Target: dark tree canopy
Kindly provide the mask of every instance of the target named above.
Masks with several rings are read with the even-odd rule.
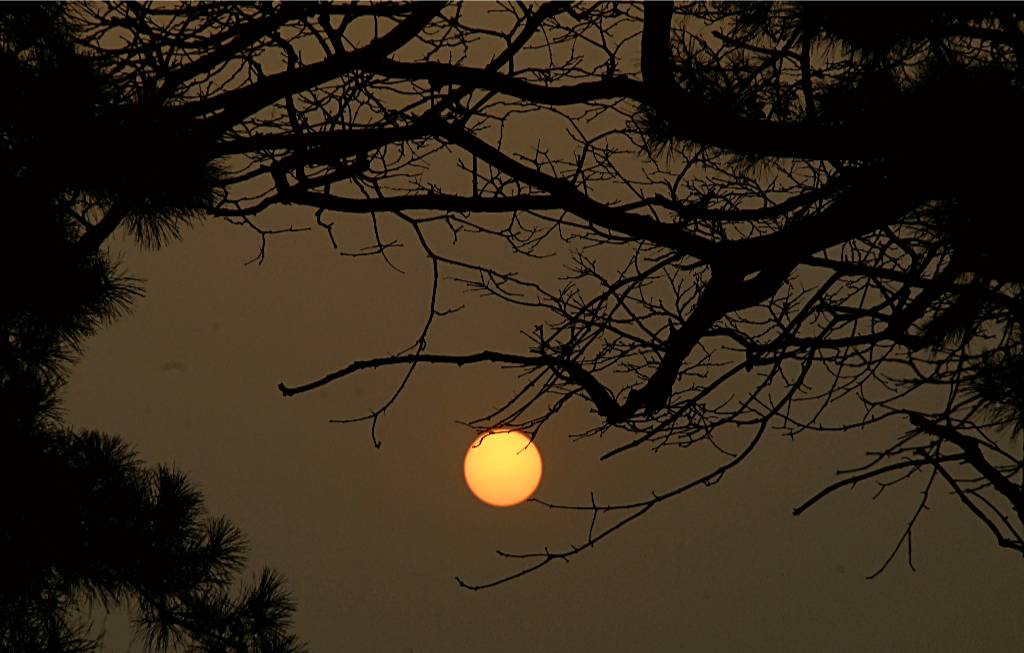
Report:
[[[245,565],[246,542],[237,528],[224,519],[206,515],[202,496],[183,473],[163,466],[145,467],[122,439],[100,433],[41,428],[20,432],[4,424],[3,461],[0,467],[0,490],[4,498],[4,527],[0,542],[5,560],[4,584],[0,591],[0,647],[7,651],[94,651],[101,642],[86,615],[90,606],[126,607],[147,650],[248,651],[297,651],[297,640],[288,630],[292,605],[279,576],[267,568],[238,593],[232,588]]]
[[[102,645],[102,635],[92,626],[92,608],[127,609],[147,650],[248,651],[293,651],[301,649],[290,629],[291,601],[278,575],[267,568],[247,586],[235,587],[246,562],[246,541],[235,526],[206,512],[201,494],[182,472],[164,466],[146,467],[122,438],[97,432],[71,430],[60,421],[59,392],[85,338],[125,312],[141,289],[136,281],[123,275],[100,246],[118,225],[127,228],[141,244],[157,246],[212,208],[219,191],[211,157],[169,131],[163,154],[146,152],[143,121],[150,120],[131,98],[120,96],[108,73],[75,46],[76,27],[66,14],[69,5],[8,5],[0,9],[0,71],[6,94],[0,106],[0,184],[4,190],[0,247],[0,483],[0,556],[0,651],[94,651]],[[185,172],[173,174],[175,165],[184,165]],[[176,160],[172,145],[182,147]]]
[[[320,229],[341,254],[387,256],[397,246],[418,249],[435,274],[424,323],[399,354],[359,361],[280,389],[289,396],[371,369],[400,365],[410,374],[428,364],[496,363],[520,368],[522,389],[477,426],[519,426],[536,435],[568,402],[585,402],[593,416],[576,437],[604,437],[610,457],[641,447],[718,447],[725,434],[746,433],[747,442],[701,476],[635,500],[551,507],[594,512],[595,526],[576,547],[524,555],[527,570],[575,555],[671,497],[723,478],[767,437],[830,430],[892,433],[888,446],[865,460],[835,462],[849,472],[795,511],[799,513],[837,488],[866,482],[922,488],[921,507],[933,492],[952,492],[1002,547],[1024,554],[1022,275],[1009,234],[1017,215],[1017,159],[1022,139],[1022,13],[1017,5],[686,4],[601,2],[491,5],[422,3],[233,5],[79,5],[80,45],[139,116],[188,136],[217,167],[213,215],[244,225],[266,237],[295,229]],[[440,321],[457,320],[465,289],[520,306],[538,319],[519,350],[436,351],[429,336]],[[292,225],[269,222],[266,208],[296,206]],[[363,416],[374,432],[394,399]],[[156,129],[139,132],[149,148],[168,146]],[[895,549],[908,540],[919,507]]]

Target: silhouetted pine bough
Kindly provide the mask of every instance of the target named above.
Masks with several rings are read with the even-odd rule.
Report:
[[[145,107],[157,107],[224,167],[207,175],[217,192],[213,213],[259,233],[261,261],[272,233],[319,228],[340,253],[389,255],[400,245],[421,252],[435,274],[423,326],[399,355],[357,361],[302,385],[280,387],[287,396],[369,369],[399,365],[409,373],[431,364],[496,363],[520,368],[523,390],[475,425],[518,426],[536,434],[570,402],[585,402],[594,417],[576,437],[604,437],[611,457],[644,448],[701,447],[721,451],[721,465],[635,500],[545,506],[593,513],[594,525],[576,547],[523,554],[527,571],[574,556],[671,497],[723,478],[768,436],[818,431],[891,434],[890,442],[863,461],[836,461],[846,471],[796,513],[839,488],[863,483],[918,492],[896,554],[934,491],[952,492],[999,545],[1024,554],[1021,429],[1022,278],[1007,225],[1017,221],[1022,99],[1022,14],[1017,4],[916,5],[551,3],[494,7],[417,3],[285,5],[88,5],[75,7],[79,46],[125,98]],[[428,335],[443,321],[459,321],[460,286],[540,317],[519,351],[433,351]],[[268,220],[267,207],[295,206],[296,223],[283,227]],[[390,401],[362,416],[373,434],[404,385]],[[720,444],[739,435],[748,439],[735,451]]]
[[[5,497],[0,545],[4,555],[4,581],[0,588],[0,647],[10,651],[91,650],[97,645],[82,617],[89,605],[128,607],[149,650],[288,651],[299,649],[288,623],[293,606],[277,575],[266,569],[251,585],[236,593],[233,586],[244,565],[245,544],[240,532],[226,520],[206,516],[200,492],[179,472],[165,467],[145,468],[121,439],[100,433],[52,429],[22,430],[5,424],[0,489]]]
[[[94,651],[102,641],[90,618],[95,609],[127,608],[148,650],[255,651],[296,651],[302,648],[289,628],[293,605],[277,574],[265,569],[248,585],[238,586],[245,562],[245,541],[234,525],[206,514],[200,493],[181,472],[161,466],[145,467],[120,437],[94,432],[73,432],[60,424],[59,391],[84,339],[124,312],[141,290],[137,282],[122,275],[99,247],[117,226],[128,230],[142,245],[159,246],[209,209],[217,195],[215,162],[182,130],[169,129],[149,136],[159,116],[119,93],[111,79],[73,46],[74,31],[61,5],[23,5],[0,8],[0,74],[6,89],[0,108],[0,177],[4,191],[3,236],[0,240],[0,473],[0,651]]]

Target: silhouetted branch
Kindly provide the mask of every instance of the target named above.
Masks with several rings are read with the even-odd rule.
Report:
[[[298,386],[289,387],[282,383],[277,386],[284,396],[290,396],[312,390],[362,370],[395,365],[426,363],[453,364],[459,366],[483,362],[506,363],[519,366],[536,367],[546,367],[565,375],[586,389],[598,410],[616,410],[617,406],[605,388],[601,385],[577,363],[545,355],[527,356],[491,351],[483,351],[474,354],[462,355],[449,355],[422,353],[393,356],[354,362],[342,369],[326,375],[315,381]]]
[[[832,484],[823,489],[793,510],[794,516],[798,516],[819,501],[836,490],[845,487],[853,487],[862,481],[885,475],[893,471],[909,468],[919,469],[923,466],[966,459],[961,455],[950,455],[936,458],[925,458],[908,460],[874,469],[870,471],[843,479]]]

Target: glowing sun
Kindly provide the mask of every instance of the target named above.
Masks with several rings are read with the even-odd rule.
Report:
[[[542,460],[538,449],[528,436],[518,431],[495,431],[478,436],[468,449],[464,462],[464,473],[468,487],[477,498],[492,506],[505,507],[518,504],[529,498],[538,487],[542,474]]]

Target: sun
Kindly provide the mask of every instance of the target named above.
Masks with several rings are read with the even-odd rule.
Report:
[[[468,449],[464,462],[464,473],[469,490],[480,500],[492,506],[505,507],[516,505],[528,499],[538,487],[542,474],[542,460],[538,449],[528,436],[518,431],[506,430],[488,432],[476,438]]]

